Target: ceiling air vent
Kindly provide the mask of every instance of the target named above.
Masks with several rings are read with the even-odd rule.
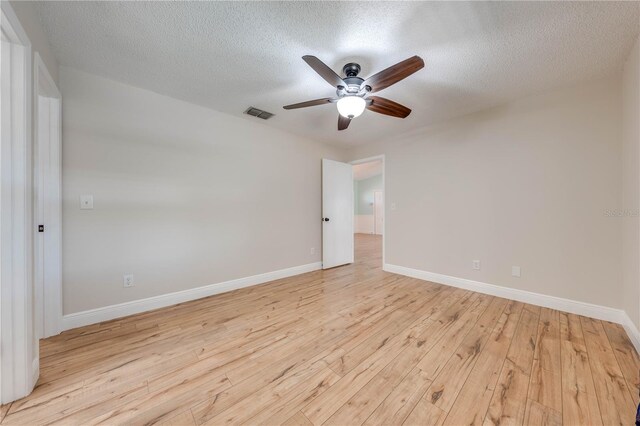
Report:
[[[260,118],[266,120],[272,117],[274,114],[262,110],[254,107],[249,107],[244,113],[252,116]]]

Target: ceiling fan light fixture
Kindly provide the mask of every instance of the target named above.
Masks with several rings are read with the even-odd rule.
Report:
[[[339,114],[344,117],[352,119],[361,115],[366,107],[366,101],[362,97],[358,96],[346,96],[339,99],[337,103],[337,107]]]
[[[398,103],[382,97],[368,95],[382,90],[406,78],[424,67],[424,61],[418,56],[414,56],[387,68],[365,79],[359,77],[360,65],[351,62],[343,67],[343,72],[346,78],[342,78],[316,56],[306,55],[301,58],[321,77],[336,89],[336,97],[317,99],[284,106],[283,108],[287,110],[303,108],[331,103],[336,103],[339,114],[337,127],[338,131],[347,130],[352,119],[358,117],[367,109],[376,113],[399,118],[405,118],[411,113],[410,109]]]

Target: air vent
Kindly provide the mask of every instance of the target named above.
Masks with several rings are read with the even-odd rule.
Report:
[[[254,107],[249,107],[244,113],[252,116],[260,118],[266,120],[272,117],[275,114],[267,112]]]

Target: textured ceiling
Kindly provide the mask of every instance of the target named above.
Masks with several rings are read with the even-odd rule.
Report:
[[[361,180],[365,179],[382,174],[382,160],[378,160],[365,163],[357,164],[353,166],[353,175],[355,180]]]
[[[389,2],[93,2],[42,2],[37,8],[59,63],[238,116],[251,105],[277,114],[264,124],[316,139],[345,146],[383,139],[456,116],[493,106],[528,94],[602,76],[619,70],[638,33],[640,3],[636,2]],[[282,105],[333,95],[333,89],[301,60],[304,54],[316,55],[339,73],[345,62],[360,62],[363,78],[410,56],[421,55],[427,67],[407,79],[379,93],[414,110],[405,121],[366,111],[343,133],[336,130],[337,112],[333,104],[285,112]]]

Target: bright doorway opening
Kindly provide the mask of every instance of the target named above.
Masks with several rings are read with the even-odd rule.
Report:
[[[354,206],[354,234],[356,261],[361,260],[374,261],[379,264],[383,262],[385,219],[385,212],[384,157],[380,156],[352,162],[353,166]],[[369,257],[366,259],[358,259],[358,257]]]

